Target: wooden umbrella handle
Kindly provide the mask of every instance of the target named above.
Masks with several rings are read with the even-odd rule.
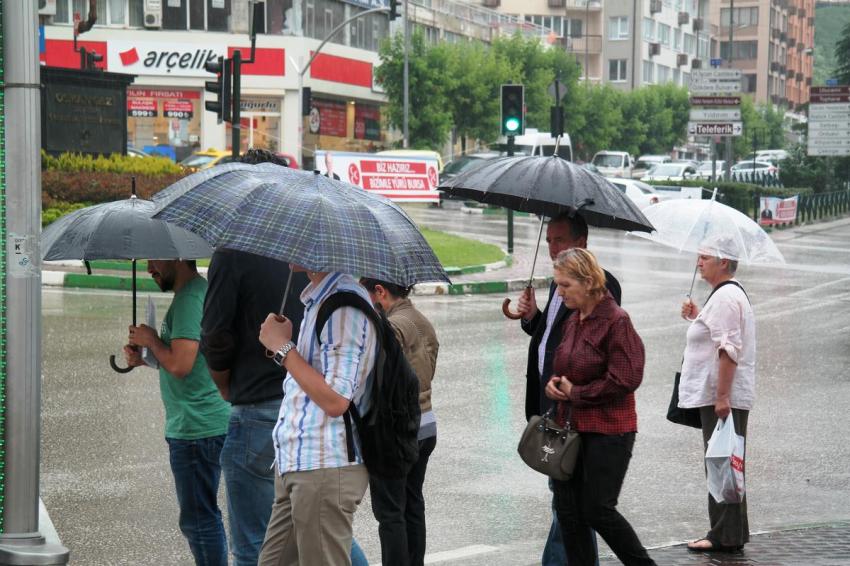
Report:
[[[502,311],[505,317],[510,318],[508,319],[515,320],[519,319],[523,316],[518,313],[512,312],[509,307],[511,300],[510,298],[505,298],[502,304]]]

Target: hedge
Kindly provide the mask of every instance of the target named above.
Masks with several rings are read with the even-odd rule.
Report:
[[[181,174],[184,168],[165,157],[153,156],[144,158],[115,154],[94,157],[89,155],[70,153],[64,153],[55,158],[42,150],[42,171],[87,172],[112,173],[126,173],[138,175],[148,175],[152,176]]]

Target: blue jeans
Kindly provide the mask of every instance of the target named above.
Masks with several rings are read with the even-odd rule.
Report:
[[[568,565],[567,558],[562,536],[560,524],[558,521],[553,493],[552,510],[552,522],[548,536],[545,544],[541,562],[543,566],[561,566]],[[594,546],[596,549],[596,566],[599,566],[598,549],[595,533],[594,532],[593,541]],[[550,478],[549,483],[550,492],[553,490],[553,484]]]
[[[352,566],[369,566],[369,563],[362,549],[357,542],[356,539],[352,539],[351,560]]]
[[[272,432],[278,417],[281,401],[277,399],[249,405],[233,405],[228,432],[221,455],[221,465],[225,480],[229,518],[231,545],[234,566],[256,566],[274,501],[274,450]]]
[[[182,440],[166,438],[169,448],[169,460],[175,483],[176,493],[179,506],[179,528],[188,541],[196,566],[227,566],[227,543],[220,509],[217,504],[217,496],[221,471],[219,460],[225,436],[216,436],[194,440]]]

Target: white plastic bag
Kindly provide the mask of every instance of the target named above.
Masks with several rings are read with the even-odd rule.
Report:
[[[726,419],[718,422],[707,446],[705,457],[709,493],[719,503],[740,503],[745,495],[744,468],[745,438],[735,433],[733,418],[731,412]]]

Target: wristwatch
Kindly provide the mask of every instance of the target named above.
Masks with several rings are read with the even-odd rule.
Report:
[[[291,341],[282,346],[274,355],[272,359],[279,367],[284,367],[285,360],[289,352],[294,348],[295,348],[295,344]]]

